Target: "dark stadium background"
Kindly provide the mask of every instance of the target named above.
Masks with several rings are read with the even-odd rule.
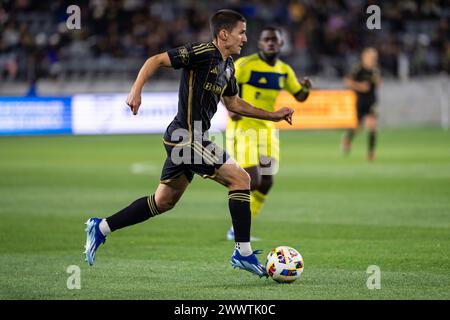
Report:
[[[114,0],[80,1],[57,1],[3,0],[0,6],[1,40],[0,68],[2,81],[24,81],[45,78],[63,80],[78,76],[84,81],[92,81],[106,77],[124,77],[131,80],[146,57],[194,40],[208,41],[210,37],[208,18],[215,10],[226,7],[241,12],[248,20],[249,43],[244,49],[243,54],[253,53],[256,48],[256,38],[261,27],[271,25],[282,27],[286,44],[283,53],[284,59],[303,74],[331,77],[341,77],[358,58],[359,51],[365,46],[376,46],[379,50],[381,67],[385,76],[398,78],[399,60],[403,57],[409,61],[411,76],[421,76],[450,71],[449,10],[447,1],[347,1],[343,0],[293,1],[280,0],[274,1],[180,1]],[[382,15],[381,30],[371,30],[366,27],[368,15],[365,9],[372,4],[379,5]],[[81,10],[81,29],[73,31],[66,28],[67,6],[77,4]],[[177,78],[172,74],[165,74],[160,77]]]

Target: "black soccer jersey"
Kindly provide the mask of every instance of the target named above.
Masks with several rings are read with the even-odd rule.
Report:
[[[357,104],[360,105],[370,106],[376,103],[376,79],[379,75],[379,70],[377,69],[369,70],[362,67],[359,63],[358,65],[354,66],[350,74],[350,78],[357,82],[366,81],[370,84],[370,90],[367,92],[356,92],[357,96]]]
[[[173,68],[177,69],[183,68],[179,88],[178,113],[168,127],[163,138],[167,142],[172,143],[192,141],[193,135],[199,136],[209,129],[211,124],[211,120],[217,109],[221,96],[233,96],[238,93],[238,89],[235,77],[235,72],[233,60],[230,56],[224,61],[218,48],[211,42],[207,43],[192,43],[176,48],[169,50],[168,54]],[[185,130],[175,130],[180,128]]]

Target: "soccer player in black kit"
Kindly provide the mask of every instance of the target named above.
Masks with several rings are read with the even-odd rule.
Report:
[[[182,68],[179,92],[178,113],[165,132],[163,140],[167,155],[161,175],[160,182],[154,194],[137,199],[127,207],[105,219],[91,218],[86,222],[86,259],[89,265],[93,265],[98,247],[104,242],[108,234],[122,228],[142,222],[172,209],[181,197],[195,174],[215,180],[228,188],[229,208],[235,233],[235,249],[231,257],[231,263],[233,267],[249,271],[261,277],[267,275],[264,267],[257,259],[258,251],[252,251],[250,240],[251,217],[250,208],[250,177],[228,154],[208,139],[207,131],[210,126],[210,121],[217,109],[217,104],[221,100],[229,111],[245,116],[275,121],[284,120],[291,124],[293,111],[289,108],[282,108],[274,112],[270,112],[254,107],[240,98],[234,72],[234,64],[231,55],[240,53],[242,46],[247,42],[246,33],[246,19],[240,14],[231,10],[220,10],[211,17],[210,24],[213,40],[206,43],[191,43],[151,57],[143,65],[127,97],[127,103],[135,116],[138,112],[141,101],[141,93],[144,83],[160,67]]]
[[[368,160],[372,162],[375,158],[376,132],[377,124],[377,116],[375,110],[377,101],[376,90],[382,81],[377,66],[378,55],[376,49],[369,47],[363,50],[361,54],[361,63],[354,66],[350,74],[344,78],[345,85],[356,92],[357,98],[357,109],[358,129],[364,123],[368,133]],[[347,154],[350,152],[352,140],[357,130],[349,129],[345,134],[342,141],[342,148],[344,153]]]

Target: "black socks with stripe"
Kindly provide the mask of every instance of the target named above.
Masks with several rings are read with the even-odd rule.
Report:
[[[110,217],[106,218],[106,220],[111,231],[113,231],[129,226],[145,221],[154,216],[160,214],[157,208],[154,194],[150,196],[138,199],[125,208]]]
[[[234,190],[229,192],[229,208],[232,219],[232,221],[235,237],[235,242],[250,242],[251,215],[250,208],[250,190]]]
[[[154,194],[150,196],[138,199],[125,208],[110,217],[106,218],[106,221],[111,231],[113,231],[145,221],[152,217],[160,214],[160,213],[156,205]],[[234,190],[229,192],[229,208],[235,235],[235,242],[250,242],[251,217],[250,206],[250,190]]]

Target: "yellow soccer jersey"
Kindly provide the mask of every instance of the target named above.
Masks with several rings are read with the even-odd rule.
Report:
[[[241,98],[258,108],[273,112],[275,108],[275,102],[281,90],[285,90],[295,95],[303,88],[297,80],[294,72],[290,66],[279,60],[272,66],[268,64],[260,58],[258,54],[254,54],[238,59],[235,63],[235,75],[240,91]],[[229,154],[244,168],[255,166],[260,164],[262,157],[275,159],[277,163],[279,160],[279,142],[277,132],[274,128],[274,122],[266,120],[257,119],[248,117],[243,117],[237,121],[229,121],[226,132],[226,147]]]
[[[277,97],[281,90],[285,90],[294,95],[298,93],[302,87],[298,81],[292,68],[287,64],[278,59],[273,67],[259,57],[258,53],[250,55],[240,58],[235,63],[236,77],[240,90],[240,95],[242,99],[259,108],[269,111],[274,111],[275,102]],[[270,121],[244,117],[241,121],[240,125],[254,127],[273,127],[274,123]]]

